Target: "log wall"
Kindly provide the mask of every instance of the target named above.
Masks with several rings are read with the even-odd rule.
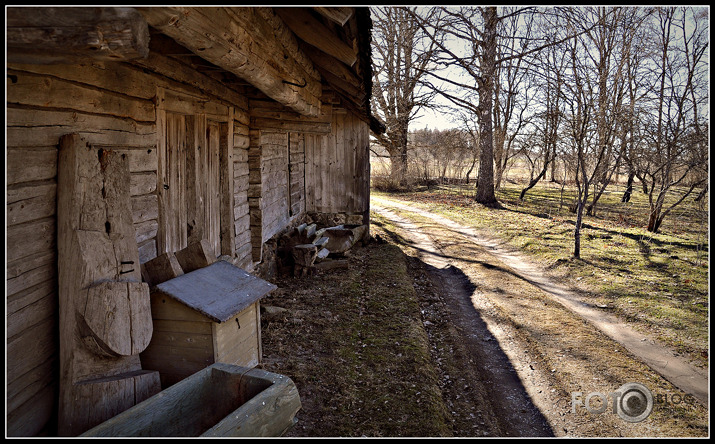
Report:
[[[166,137],[161,114],[171,113],[174,135],[192,139],[185,132],[186,127],[199,128],[186,123],[208,122],[209,140],[219,155],[217,161],[229,166],[225,173],[233,178],[228,209],[225,200],[213,203],[213,208],[222,208],[221,214],[213,214],[213,240],[228,237],[215,234],[220,224],[233,230],[234,261],[240,266],[250,267],[250,232],[248,228],[248,100],[242,95],[168,57],[154,53],[137,64],[98,62],[76,65],[36,65],[10,64],[7,68],[6,188],[7,234],[6,280],[7,334],[7,432],[9,436],[30,436],[56,433],[56,411],[58,391],[58,324],[56,210],[58,141],[63,134],[78,133],[92,145],[128,154],[130,168],[132,214],[141,263],[154,258],[162,249],[179,247],[184,241],[181,234],[171,235],[167,225],[161,223],[167,208],[162,201],[166,176],[162,176],[162,144]],[[158,106],[162,88],[175,95],[169,106]],[[220,253],[225,253],[228,247],[214,243]],[[183,130],[176,129],[177,124],[185,125]]]
[[[95,147],[118,151],[129,157],[132,215],[141,264],[167,251],[177,251],[194,238],[209,238],[217,255],[229,255],[235,264],[250,271],[261,256],[261,244],[310,211],[367,216],[369,194],[368,125],[333,104],[323,103],[318,118],[305,119],[267,99],[254,107],[240,85],[233,88],[183,62],[180,56],[169,57],[152,50],[146,59],[124,62],[96,62],[72,65],[7,65],[6,191],[7,237],[6,255],[7,387],[7,435],[14,436],[55,435],[59,381],[56,211],[58,142],[62,135],[76,132]],[[167,42],[152,38],[159,45]]]

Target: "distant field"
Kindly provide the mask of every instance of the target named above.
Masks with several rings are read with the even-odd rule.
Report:
[[[529,191],[523,202],[518,199],[524,183],[517,183],[510,177],[496,194],[504,209],[489,209],[473,202],[474,184],[419,187],[414,192],[394,194],[373,193],[411,202],[415,205],[446,215],[461,223],[473,226],[491,236],[500,238],[529,255],[556,276],[587,290],[594,304],[605,306],[642,329],[651,332],[702,366],[707,366],[709,347],[708,319],[709,315],[709,211],[707,198],[695,203],[691,195],[665,219],[660,233],[654,234],[645,230],[648,214],[648,198],[637,186],[629,203],[620,203],[624,185],[611,185],[599,202],[595,217],[585,217],[582,238],[581,260],[572,259],[575,215],[567,210],[575,194],[575,189],[548,182],[541,183]]]

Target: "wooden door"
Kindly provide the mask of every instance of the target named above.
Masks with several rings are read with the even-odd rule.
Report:
[[[220,123],[206,120],[205,115],[187,115],[165,112],[163,134],[164,142],[161,147],[160,184],[161,230],[164,234],[160,237],[159,253],[180,251],[190,243],[206,239],[210,242],[217,256],[220,252],[220,220],[221,210],[220,187]]]

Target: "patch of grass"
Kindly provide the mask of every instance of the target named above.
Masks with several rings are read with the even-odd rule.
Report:
[[[401,250],[393,244],[372,244],[356,250],[350,258],[350,270],[338,270],[301,278],[278,279],[279,289],[262,301],[263,306],[278,306],[286,309],[281,317],[263,316],[262,333],[265,369],[290,376],[298,388],[303,405],[297,416],[298,424],[286,436],[337,437],[381,437],[451,436],[447,413],[438,384],[437,370],[431,360],[428,340],[422,324],[418,297],[407,272],[405,258]]]
[[[442,226],[425,216],[398,209],[398,215],[423,228],[441,247],[440,251],[475,284],[480,300],[489,300],[495,311],[485,310],[485,315],[498,325],[513,327],[518,337],[529,345],[530,358],[535,366],[543,368],[554,382],[552,386],[542,383],[539,387],[545,391],[556,392],[559,398],[555,408],[549,404],[547,408],[551,421],[566,421],[555,431],[570,436],[602,437],[607,436],[646,436],[663,437],[706,436],[709,430],[707,408],[696,403],[670,404],[657,404],[647,422],[636,424],[625,423],[613,415],[592,415],[582,411],[574,413],[569,407],[571,394],[577,391],[585,393],[595,391],[608,393],[627,381],[637,381],[643,383],[655,393],[683,396],[681,392],[631,355],[625,348],[603,334],[577,315],[566,309],[529,283],[513,275],[506,266],[479,246],[471,242],[453,238],[453,229]],[[672,322],[673,312],[669,310],[653,317],[659,321]],[[662,304],[657,304],[653,311],[667,308]],[[523,367],[521,376],[529,375],[529,370]],[[385,222],[378,217],[376,222],[382,226]]]
[[[646,232],[647,200],[643,193],[635,192],[630,204],[620,203],[621,190],[615,189],[601,199],[595,217],[585,217],[583,226],[581,259],[573,259],[575,216],[566,209],[574,190],[562,190],[552,184],[540,185],[531,190],[524,201],[518,201],[521,185],[508,183],[496,194],[504,209],[491,209],[475,203],[472,198],[473,190],[468,193],[464,186],[442,186],[432,190],[397,194],[372,193],[378,196],[397,198],[424,209],[444,215],[460,223],[476,228],[486,235],[503,240],[509,245],[522,251],[557,277],[570,282],[588,292],[595,304],[606,305],[639,328],[650,332],[703,367],[708,364],[709,342],[709,289],[708,285],[709,255],[707,207],[700,208],[692,202],[681,209],[677,215],[666,219],[660,234]]]

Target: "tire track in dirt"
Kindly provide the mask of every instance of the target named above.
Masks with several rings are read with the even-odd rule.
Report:
[[[511,341],[507,332],[495,322],[490,322],[490,328],[479,313],[486,313],[491,307],[482,306],[480,312],[474,310],[468,278],[459,274],[456,269],[427,235],[423,233],[411,222],[384,208],[373,205],[373,209],[387,217],[404,231],[409,232],[413,248],[419,250],[421,261],[434,268],[445,299],[460,330],[465,333],[463,344],[478,367],[479,379],[489,385],[488,389],[493,395],[490,401],[496,417],[505,436],[555,436],[548,421],[543,416],[539,407],[535,406],[511,362],[516,356],[508,357],[499,345]],[[556,405],[556,399],[552,399],[550,405]]]
[[[396,202],[377,198],[375,202],[413,212],[429,218],[461,234],[470,240],[482,246],[528,281],[552,296],[555,300],[591,323],[608,336],[620,343],[654,370],[683,391],[691,394],[707,407],[709,394],[708,376],[673,351],[641,333],[635,331],[615,316],[582,301],[569,289],[551,280],[536,267],[525,260],[516,252],[507,248],[499,241],[481,236],[474,229],[463,226],[447,218]]]
[[[423,261],[434,268],[444,284],[443,289],[453,303],[455,320],[464,326],[465,340],[473,350],[483,349],[479,359],[488,359],[490,355],[508,355],[511,364],[503,367],[508,373],[517,369],[523,385],[515,384],[517,396],[508,396],[502,387],[494,387],[494,400],[507,423],[514,426],[514,433],[526,436],[539,436],[521,406],[536,406],[546,417],[555,435],[600,436],[671,436],[668,427],[685,419],[696,429],[707,428],[697,416],[703,411],[691,406],[690,413],[676,412],[662,405],[648,422],[635,425],[602,415],[594,421],[593,415],[574,415],[571,411],[571,392],[612,386],[616,374],[616,380],[632,377],[643,378],[657,390],[668,391],[674,388],[654,379],[626,357],[626,350],[608,349],[607,335],[597,330],[603,339],[578,326],[592,325],[581,316],[588,308],[600,315],[604,314],[573,297],[568,290],[545,279],[539,271],[497,242],[479,237],[475,231],[440,216],[397,202],[373,197],[372,208],[382,214],[407,234]],[[548,305],[572,313],[568,322],[594,344],[593,350],[602,350],[610,355],[611,365],[631,369],[626,373],[612,373],[580,350],[578,339],[567,337],[553,322],[564,321]],[[544,304],[544,309],[529,309],[530,317],[547,316],[542,319],[514,319],[510,309],[515,303]],[[500,282],[483,285],[481,281],[491,268],[507,280],[521,283]],[[422,221],[418,225],[388,209],[415,213]],[[654,343],[642,341],[643,335],[637,335],[638,348],[650,348]],[[523,298],[518,292],[532,292],[535,299]],[[508,380],[495,374],[500,385]],[[492,370],[486,364],[482,370],[488,374]],[[462,254],[467,250],[474,250],[467,257]],[[427,218],[434,221],[435,225],[423,221]],[[497,340],[490,345],[489,335]],[[704,399],[707,403],[707,379]],[[525,328],[532,332],[524,337]],[[493,301],[499,301],[499,307],[493,305]]]

